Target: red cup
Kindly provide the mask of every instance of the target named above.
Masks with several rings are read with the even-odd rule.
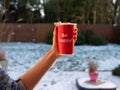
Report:
[[[76,29],[77,31],[77,24],[73,23],[61,23],[56,25],[57,38],[58,46],[58,50],[60,55],[65,55],[74,54],[74,45],[75,39],[74,34],[76,33],[74,33]]]

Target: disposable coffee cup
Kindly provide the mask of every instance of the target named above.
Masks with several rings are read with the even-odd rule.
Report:
[[[56,24],[56,30],[57,36],[58,50],[60,55],[69,55],[74,54],[74,42],[75,44],[74,33],[76,29],[77,31],[77,24],[75,23],[58,23],[60,24]]]

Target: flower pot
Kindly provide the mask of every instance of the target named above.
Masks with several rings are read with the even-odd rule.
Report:
[[[90,82],[96,82],[99,74],[98,72],[89,72]]]

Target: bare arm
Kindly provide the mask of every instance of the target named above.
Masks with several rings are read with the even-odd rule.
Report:
[[[49,69],[54,62],[55,62],[58,57],[59,56],[55,54],[57,53],[52,50],[50,50],[43,58],[43,59],[36,64],[33,68],[26,73],[20,77],[23,83],[24,84],[26,89],[28,90],[32,90],[34,87],[42,77]]]
[[[22,81],[24,85],[27,90],[32,90],[38,82],[49,69],[57,59],[57,58],[61,57],[60,56],[58,52],[57,42],[56,35],[56,31],[54,28],[53,39],[53,43],[51,48],[48,52],[42,59],[43,60],[41,60],[32,68],[27,72],[20,77],[20,78]],[[76,42],[77,32],[76,34],[77,31],[76,29],[74,37],[74,38]]]
[[[20,77],[20,78],[25,86],[26,89],[28,90],[32,90],[38,82],[49,69],[51,67],[58,57],[60,57],[60,56],[57,49],[56,40],[56,33],[54,29],[54,32],[53,43],[52,47],[48,52],[42,59],[43,60],[41,60],[32,68],[27,72]]]

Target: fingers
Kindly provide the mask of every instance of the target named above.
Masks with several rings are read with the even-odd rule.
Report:
[[[77,39],[77,33],[78,35],[77,31],[78,33],[78,29],[74,29],[73,34],[73,38],[75,43]]]
[[[56,25],[58,25],[62,23],[60,20],[59,22],[55,22],[54,25],[54,30],[53,34],[56,40],[58,39],[56,39],[57,37],[57,29]]]
[[[63,22],[59,21],[59,22],[55,22],[54,25],[54,30],[53,35],[56,36],[57,36],[57,32],[56,29],[57,29],[56,25],[58,25]]]
[[[57,30],[57,26],[56,25],[60,24],[60,22],[56,22],[55,24],[54,22],[54,26],[53,37],[53,47],[57,49],[57,45],[58,43],[57,44],[58,40],[57,38],[58,38]]]
[[[59,23],[63,23],[60,21],[59,22],[55,22],[54,24],[55,26],[61,24]]]
[[[73,35],[77,35],[78,29],[74,29],[73,31]]]
[[[56,37],[57,39],[57,25],[61,24],[63,22],[59,21],[59,22],[55,22],[54,24],[55,28],[54,26],[54,30],[53,34],[55,38],[54,37],[55,41],[57,41]],[[76,22],[74,25],[73,36],[74,41],[75,43],[77,39],[77,35],[78,33],[77,32],[78,30]]]

